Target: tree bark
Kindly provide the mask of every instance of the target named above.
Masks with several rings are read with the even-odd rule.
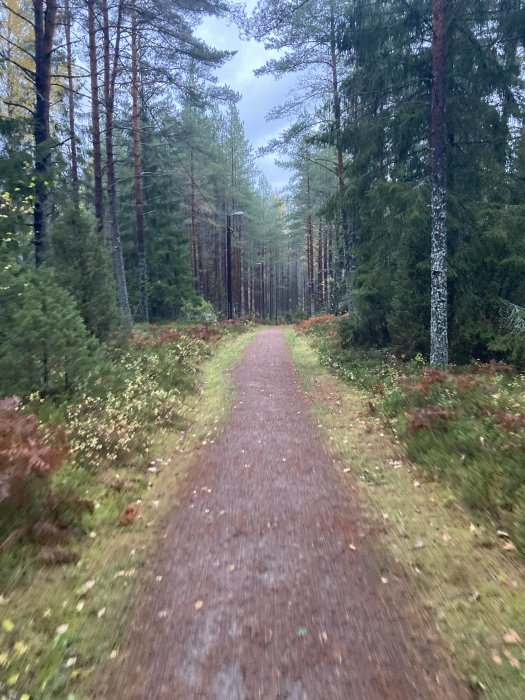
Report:
[[[431,243],[431,299],[430,364],[437,366],[445,366],[448,362],[447,286],[446,173],[446,129],[445,114],[446,92],[446,41],[447,23],[446,18],[447,0],[433,0],[432,81],[431,144],[432,160]]]
[[[149,319],[149,314],[147,296],[147,284],[146,261],[144,226],[144,202],[142,172],[141,136],[139,102],[139,77],[138,52],[137,14],[133,8],[131,18],[132,29],[131,38],[132,79],[131,83],[132,99],[132,122],[134,166],[135,215],[138,262],[139,299],[138,320],[147,323]],[[193,205],[192,199],[192,235],[194,226]],[[192,182],[192,198],[193,196],[193,180]]]
[[[41,264],[48,242],[49,212],[49,180],[52,166],[50,135],[51,58],[56,25],[57,7],[57,0],[49,0],[45,3],[41,0],[34,0],[35,68],[35,96],[34,129],[35,164],[35,181],[33,219],[35,262],[37,267]]]
[[[91,112],[91,126],[93,153],[94,187],[94,199],[95,215],[97,222],[97,228],[100,239],[104,240],[104,213],[102,167],[100,116],[100,103],[98,73],[97,46],[97,36],[95,10],[96,0],[88,0],[87,4],[88,18],[88,37],[90,72]]]
[[[71,156],[71,180],[75,201],[78,206],[79,193],[78,170],[77,141],[75,123],[75,102],[72,49],[71,35],[72,15],[69,0],[65,0],[64,5],[64,23],[66,42],[67,72],[68,80],[68,91],[69,121]]]
[[[113,125],[115,88],[120,50],[120,40],[122,24],[123,2],[119,3],[116,27],[116,36],[113,57],[111,57],[109,16],[108,0],[102,0],[103,32],[104,82],[105,126],[106,168],[106,177],[109,217],[109,225],[117,289],[117,294],[119,306],[124,316],[126,325],[130,328],[132,324],[123,259],[121,244],[118,227],[116,179],[113,140]]]

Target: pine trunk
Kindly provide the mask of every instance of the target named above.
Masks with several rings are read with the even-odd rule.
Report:
[[[139,300],[138,321],[148,323],[149,317],[147,294],[147,282],[144,225],[144,203],[142,171],[141,137],[139,103],[139,80],[137,23],[136,10],[132,10],[131,50],[132,66],[132,122],[134,166],[135,215],[138,264]],[[192,226],[193,224],[193,211],[192,213]]]
[[[95,215],[97,222],[97,228],[100,238],[104,239],[104,214],[102,168],[100,116],[100,104],[98,74],[97,45],[97,36],[95,10],[96,0],[88,0],[88,33],[90,76],[91,106],[91,124],[93,155],[94,185],[94,197]]]
[[[110,31],[108,1],[103,0],[102,5],[103,24],[104,74],[105,127],[106,165],[106,177],[109,217],[109,225],[117,289],[118,302],[126,323],[130,328],[132,324],[120,237],[118,227],[116,179],[113,140],[113,126],[115,86],[119,57],[122,16],[122,4],[119,5],[113,61],[111,61]]]
[[[35,107],[34,118],[35,174],[35,187],[33,217],[35,263],[37,267],[41,264],[43,255],[47,247],[48,241],[49,213],[49,182],[52,161],[51,154],[50,129],[51,57],[56,26],[57,4],[56,0],[50,0],[46,3],[41,0],[34,0],[35,68]]]
[[[75,201],[78,206],[79,194],[78,171],[77,142],[75,123],[75,98],[73,68],[72,44],[71,39],[72,14],[69,0],[65,0],[64,7],[65,16],[64,21],[66,44],[67,69],[68,83],[69,127],[70,137],[71,159],[71,180]]]
[[[435,366],[445,366],[448,362],[447,293],[447,239],[446,216],[446,130],[445,117],[446,85],[446,33],[447,29],[446,18],[447,0],[433,0],[432,82],[431,146],[432,154],[431,250],[431,298],[430,363]]]

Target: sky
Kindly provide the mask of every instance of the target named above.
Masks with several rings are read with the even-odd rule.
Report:
[[[216,72],[220,84],[226,84],[243,96],[237,108],[244,123],[246,136],[255,149],[264,146],[288,124],[287,120],[267,121],[266,115],[272,107],[284,103],[295,80],[292,75],[276,81],[272,76],[255,77],[252,73],[254,69],[264,64],[269,57],[276,56],[275,52],[266,51],[263,45],[253,40],[240,40],[237,26],[222,19],[206,18],[195,33],[206,41],[209,45],[222,50],[236,50],[237,54]],[[286,186],[290,172],[276,166],[274,162],[276,156],[269,155],[258,159],[257,163],[273,189],[280,190]],[[256,0],[248,0],[246,4],[249,11],[256,4]]]

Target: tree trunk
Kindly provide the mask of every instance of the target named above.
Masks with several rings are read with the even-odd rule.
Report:
[[[71,38],[72,15],[69,0],[65,0],[64,5],[64,23],[66,43],[67,70],[68,82],[69,127],[70,137],[71,159],[71,180],[75,202],[78,206],[79,194],[78,171],[77,142],[75,123],[75,99],[73,69],[72,45]]]
[[[306,222],[307,242],[307,282],[308,294],[309,312],[312,317],[315,313],[314,277],[314,258],[313,235],[313,227],[311,210],[310,179],[309,173],[307,170],[307,218]]]
[[[41,0],[34,0],[35,66],[35,110],[34,114],[35,178],[35,187],[33,217],[35,263],[37,267],[41,264],[48,242],[49,210],[49,180],[52,166],[50,135],[51,58],[56,25],[57,5],[56,0],[49,0],[45,3]]]
[[[139,298],[138,321],[148,323],[149,315],[147,297],[147,283],[144,226],[144,203],[142,173],[141,137],[139,105],[139,80],[137,21],[136,10],[133,8],[131,19],[132,26],[131,39],[132,79],[131,83],[132,95],[132,120],[134,167],[135,213],[138,262]],[[192,200],[192,229],[194,228],[193,205]]]
[[[436,366],[445,366],[448,362],[447,293],[447,239],[446,216],[446,130],[445,117],[446,85],[446,40],[447,24],[446,20],[447,0],[433,0],[432,81],[431,147],[432,155],[431,249],[431,296],[430,363]]]
[[[117,289],[118,302],[126,323],[130,329],[132,322],[131,318],[121,244],[118,228],[116,180],[113,141],[113,124],[115,89],[115,85],[118,68],[122,19],[122,1],[119,5],[116,32],[115,46],[112,62],[111,56],[108,0],[102,0],[103,27],[104,81],[106,165],[106,174],[109,216],[109,225]]]
[[[342,202],[345,187],[344,178],[344,168],[341,121],[341,99],[339,89],[339,80],[337,66],[337,59],[335,21],[334,6],[330,6],[330,36],[332,83],[332,94],[334,114],[334,136],[337,159],[337,166],[338,186],[340,198],[342,239],[342,275],[346,282],[345,292],[348,304],[348,310],[352,311],[354,307],[352,291],[352,277],[355,270],[355,263],[352,249],[355,242],[355,223],[351,228]]]
[[[100,238],[104,240],[104,214],[102,168],[100,117],[100,99],[99,95],[96,24],[95,10],[96,0],[88,0],[87,6],[88,14],[88,36],[90,71],[91,111],[91,122],[93,154],[94,184],[94,198],[95,214],[97,222],[97,228]]]

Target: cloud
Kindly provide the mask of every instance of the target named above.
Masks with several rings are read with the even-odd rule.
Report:
[[[238,106],[241,119],[244,123],[246,137],[256,149],[265,146],[271,138],[275,136],[290,123],[288,119],[267,121],[266,116],[273,107],[285,102],[296,79],[292,76],[287,76],[279,81],[270,76],[255,77],[252,71],[262,65],[277,53],[272,51],[266,51],[262,45],[254,40],[241,40],[236,26],[225,20],[210,17],[205,19],[195,33],[214,48],[237,51],[236,56],[215,72],[221,84],[228,84],[233,89],[241,94],[242,98]],[[274,164],[274,156],[270,155],[259,158],[257,162],[272,188],[279,190],[286,186],[290,173]]]

